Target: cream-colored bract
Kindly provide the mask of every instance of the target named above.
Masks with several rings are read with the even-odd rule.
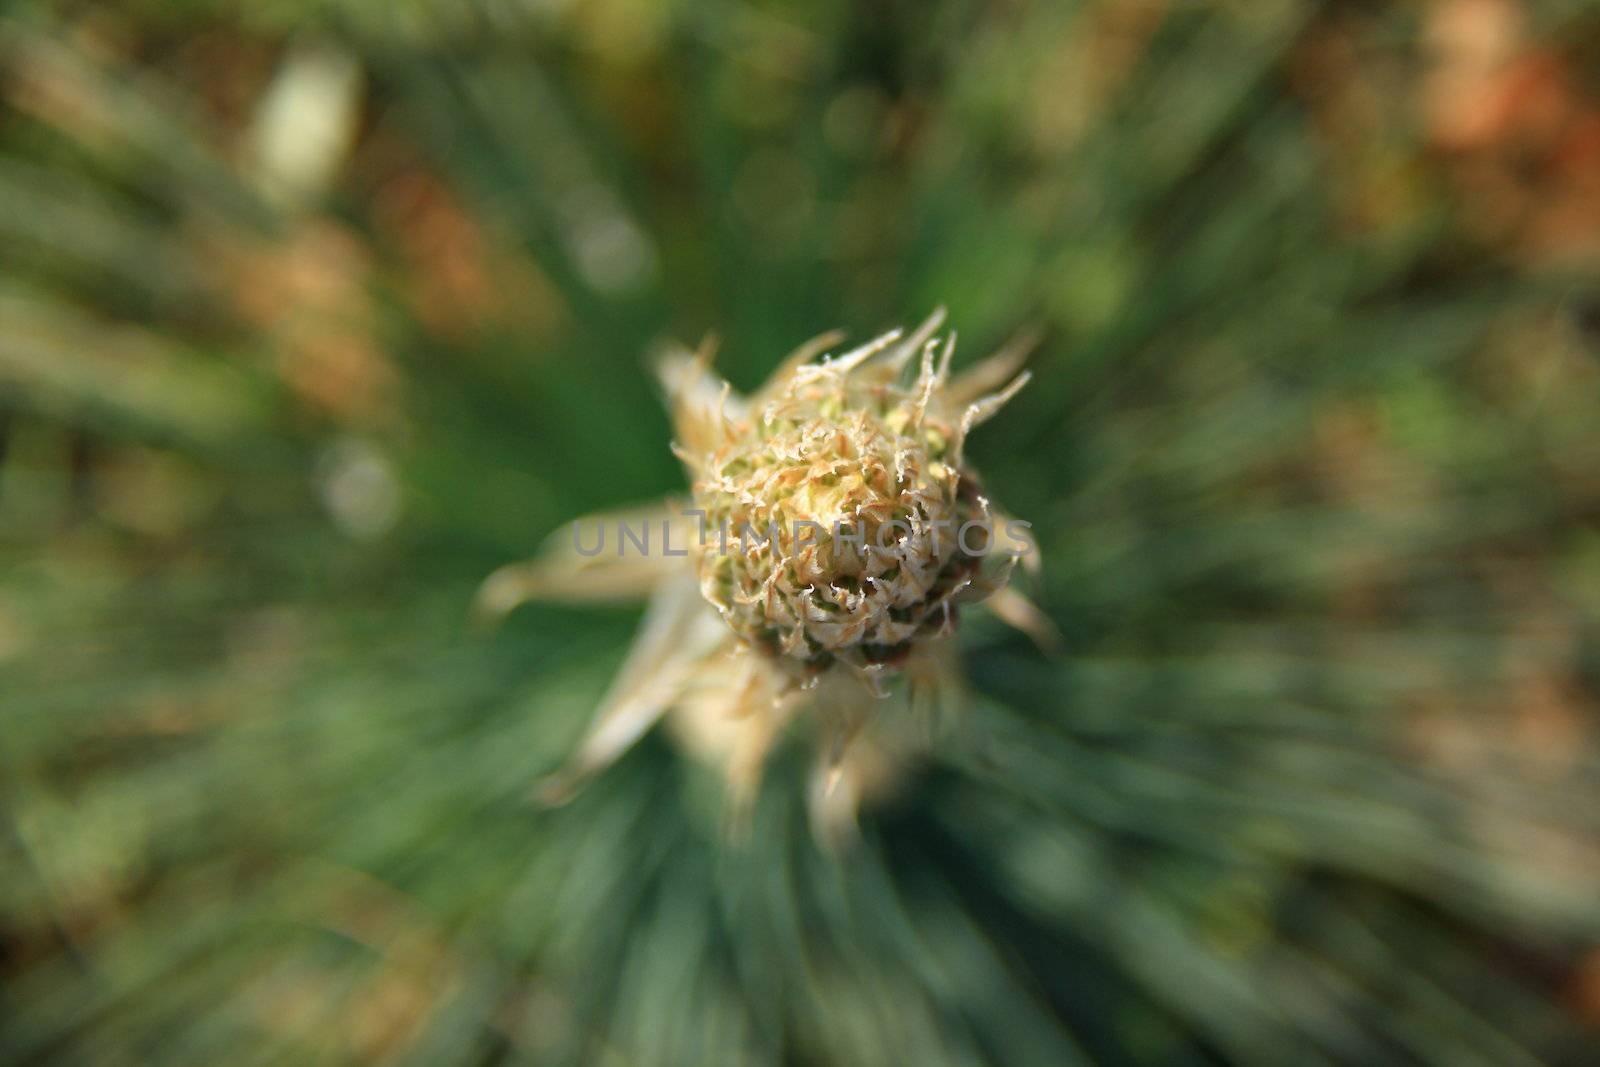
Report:
[[[756,394],[743,398],[711,371],[711,350],[672,353],[657,364],[674,420],[674,448],[693,481],[692,498],[578,519],[580,538],[563,529],[537,558],[497,570],[479,590],[479,612],[496,619],[529,599],[594,600],[648,596],[651,603],[634,646],[569,765],[540,788],[543,799],[558,803],[667,714],[673,735],[687,751],[723,770],[736,814],[752,802],[766,755],[779,734],[797,717],[816,723],[821,744],[809,802],[818,836],[833,842],[853,829],[858,804],[891,785],[909,751],[907,726],[952,703],[959,685],[949,654],[940,654],[964,606],[987,601],[998,617],[1047,644],[1053,633],[1045,616],[1006,583],[1016,562],[1037,568],[1038,552],[1026,529],[995,510],[963,456],[967,436],[1021,389],[1029,375],[1017,371],[1032,341],[1019,341],[958,376],[950,376],[955,334],[939,339],[940,310],[907,336],[897,329],[840,356],[825,356],[842,338],[824,334],[791,354]],[[657,531],[654,551],[582,552],[581,532],[620,528]]]

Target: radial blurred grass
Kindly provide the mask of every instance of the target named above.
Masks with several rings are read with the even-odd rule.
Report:
[[[1587,1063],[1600,1037],[1600,774],[1595,734],[1600,675],[1600,273],[1600,17],[1591,4],[1461,0],[1405,7],[1329,3],[548,4],[147,3],[8,8],[0,33],[0,1063],[174,1063]],[[804,750],[779,755],[745,844],[726,841],[717,778],[654,735],[564,810],[539,808],[531,784],[565,757],[623,651],[636,611],[526,608],[491,636],[467,625],[475,585],[572,516],[682,487],[645,357],[664,340],[721,336],[720,368],[750,387],[791,347],[833,325],[862,337],[943,304],[971,361],[1022,329],[1041,332],[1033,385],[971,446],[998,499],[1034,524],[1047,563],[1034,593],[1065,636],[1056,658],[975,619],[962,638],[971,698],[842,857],[820,853],[804,828]]]

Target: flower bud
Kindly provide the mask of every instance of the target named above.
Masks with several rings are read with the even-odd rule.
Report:
[[[896,332],[838,359],[783,367],[768,386],[739,411],[726,411],[727,392],[701,413],[713,424],[680,434],[678,449],[694,475],[694,500],[705,524],[696,557],[701,591],[741,639],[807,683],[835,664],[847,666],[871,686],[903,664],[916,647],[951,633],[957,622],[959,604],[981,599],[1003,584],[1016,557],[998,548],[996,516],[962,454],[966,434],[1025,384],[1025,374],[997,395],[965,406],[955,402],[947,387],[954,335],[941,343],[929,338],[937,318],[904,342]],[[907,382],[905,368],[916,358],[917,373]]]

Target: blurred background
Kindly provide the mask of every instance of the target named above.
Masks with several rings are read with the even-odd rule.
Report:
[[[1576,0],[1423,2],[443,0],[9,4],[0,19],[0,1062],[7,1064],[1582,1064],[1600,1059],[1600,11]],[[625,650],[637,609],[529,606],[492,634],[467,625],[477,583],[576,515],[682,489],[646,356],[664,341],[722,337],[721,370],[748,389],[797,343],[836,325],[860,339],[943,305],[971,362],[1023,329],[1040,331],[1034,382],[969,450],[997,500],[1035,525],[1046,567],[1029,589],[1064,635],[1055,657],[974,616],[960,638],[970,690],[954,723],[884,784],[854,848],[830,857],[805,827],[806,745],[779,751],[742,846],[724,836],[719,779],[657,731],[562,810],[536,805],[531,787],[568,753]]]

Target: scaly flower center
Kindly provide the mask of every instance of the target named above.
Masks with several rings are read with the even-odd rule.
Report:
[[[956,622],[956,596],[969,585],[989,544],[993,516],[957,455],[959,436],[939,393],[929,350],[920,382],[910,387],[851,374],[849,367],[827,363],[799,368],[763,407],[730,421],[725,441],[702,460],[693,493],[706,525],[697,560],[703,593],[742,639],[809,677],[839,661],[870,677],[899,666],[919,639],[947,633]]]

